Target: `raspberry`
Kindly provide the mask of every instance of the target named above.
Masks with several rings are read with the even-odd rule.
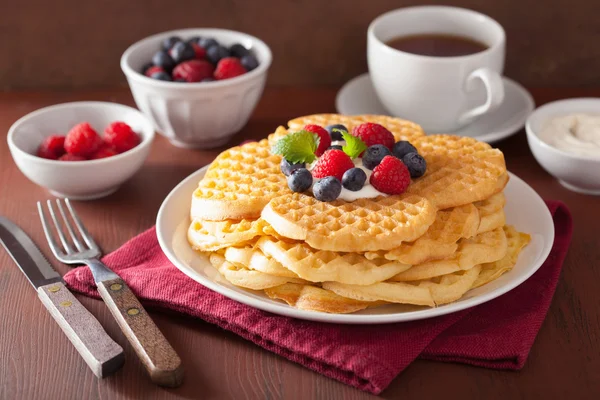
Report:
[[[65,140],[65,136],[53,135],[46,138],[40,145],[37,152],[37,156],[43,158],[56,160],[65,153],[64,144]]]
[[[240,60],[234,57],[227,57],[220,59],[218,63],[214,73],[214,77],[218,80],[228,79],[245,74],[247,72],[245,68],[241,64]]]
[[[137,146],[140,142],[139,136],[134,132],[130,126],[123,122],[118,121],[112,123],[105,129],[104,136],[104,141],[108,146],[113,148],[120,153],[127,151]]]
[[[385,156],[379,165],[374,168],[370,180],[371,185],[380,192],[392,195],[402,193],[406,190],[410,183],[410,174],[404,163],[400,160],[393,156]]]
[[[206,55],[206,50],[202,47],[200,46],[196,43],[191,43],[191,45],[194,50],[195,54],[195,58],[200,60],[205,59]]]
[[[335,149],[326,151],[317,161],[311,172],[314,177],[319,179],[331,176],[335,177],[341,181],[344,174],[348,169],[354,168],[354,164],[349,156],[340,150]]]
[[[331,138],[328,132],[322,127],[318,125],[312,124],[308,124],[303,129],[310,132],[317,134],[320,138],[319,145],[315,153],[318,157],[319,156],[323,155],[326,150],[330,147],[331,143]]]
[[[86,159],[87,158],[83,157],[68,153],[66,153],[59,158],[59,161],[85,161]]]
[[[118,153],[114,148],[105,145],[102,147],[95,153],[91,156],[91,159],[99,159],[111,157],[118,154]]]
[[[83,122],[73,127],[66,136],[64,145],[67,153],[86,158],[95,153],[102,144],[102,139],[88,122]]]
[[[387,129],[381,125],[376,123],[367,122],[353,128],[352,135],[359,137],[369,147],[376,144],[380,144],[386,146],[391,152],[396,141],[395,140],[393,134]]]
[[[146,70],[144,74],[148,77],[151,77],[153,74],[162,72],[165,73],[165,69],[159,66],[152,66]]]
[[[202,60],[192,60],[183,62],[175,67],[173,71],[173,79],[183,79],[187,82],[199,82],[208,77],[212,77],[214,70],[213,66],[208,61]]]

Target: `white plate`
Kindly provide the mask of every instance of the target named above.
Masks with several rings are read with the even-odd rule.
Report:
[[[509,78],[503,77],[505,99],[498,109],[479,118],[469,125],[453,133],[462,136],[469,136],[485,142],[492,143],[508,137],[521,130],[535,106],[531,94],[522,86]],[[347,82],[339,91],[336,98],[336,108],[339,113],[348,115],[369,114],[390,115],[378,99],[374,89],[369,74],[365,73]]]
[[[470,291],[458,301],[435,308],[427,308],[399,305],[390,305],[364,310],[351,314],[331,314],[300,310],[278,301],[271,299],[259,292],[246,290],[232,285],[222,278],[217,270],[213,268],[206,257],[192,250],[187,241],[186,234],[189,223],[189,213],[192,193],[208,167],[204,167],[188,177],[172,190],[163,203],[158,213],[156,226],[158,239],[162,249],[172,263],[184,273],[201,284],[232,299],[259,309],[286,316],[302,319],[334,323],[365,324],[391,323],[429,318],[446,314],[472,307],[498,297],[519,285],[533,274],[547,258],[554,240],[554,227],[552,217],[545,204],[538,194],[521,179],[512,174],[505,190],[507,201],[505,210],[508,223],[516,226],[519,231],[527,232],[532,236],[532,240],[519,257],[517,265],[510,271],[496,280],[476,289]]]

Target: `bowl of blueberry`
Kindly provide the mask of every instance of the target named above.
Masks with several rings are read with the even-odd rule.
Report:
[[[247,34],[230,30],[207,28],[196,28],[165,32],[148,37],[130,46],[121,57],[121,67],[126,77],[138,108],[151,120],[159,133],[166,137],[176,146],[192,148],[214,148],[224,144],[247,123],[263,92],[272,57],[269,47],[262,40]]]

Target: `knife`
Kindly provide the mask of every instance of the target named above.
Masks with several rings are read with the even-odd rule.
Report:
[[[84,307],[66,287],[61,277],[52,267],[28,235],[16,225],[6,218],[0,216],[0,242],[36,290],[40,299],[71,342],[96,376],[100,378],[107,376],[119,369],[124,364],[124,355],[122,347],[112,340],[95,317]]]

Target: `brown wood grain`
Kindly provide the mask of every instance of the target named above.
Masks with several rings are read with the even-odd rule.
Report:
[[[58,282],[38,287],[38,296],[68,338],[73,344],[95,375],[100,378],[106,377],[120,369],[124,362],[124,351],[105,331],[101,324],[95,318],[76,298],[65,286],[62,282]]]
[[[99,293],[139,358],[144,365],[152,381],[162,386],[169,387],[179,387],[183,380],[183,369],[180,358],[130,289],[121,278],[117,278],[100,282],[97,285]]]
[[[600,31],[597,20],[600,9],[598,0],[510,0],[494,1],[472,0],[327,0],[278,1],[270,0],[233,0],[221,1],[199,0],[180,0],[175,4],[162,0],[105,0],[101,2],[70,0],[3,1],[0,16],[0,54],[4,55],[0,73],[0,88],[36,88],[43,87],[66,88],[126,84],[119,66],[120,56],[129,45],[154,33],[189,27],[217,27],[243,31],[263,39],[272,49],[274,58],[269,79],[271,85],[339,85],[366,70],[366,32],[369,23],[381,13],[404,6],[440,4],[470,8],[489,15],[503,25],[507,34],[506,75],[528,85],[600,85]]]
[[[121,371],[100,381],[92,373],[31,290],[27,281],[5,253],[0,250],[0,399],[176,399],[358,399],[377,398],[320,375],[266,351],[228,332],[200,320],[150,311],[152,318],[182,359],[187,373],[183,385],[176,389],[163,389],[153,384],[108,310],[101,301],[78,296],[80,300],[101,322],[107,331],[125,350],[127,361]],[[523,132],[496,145],[505,152],[508,168],[522,178],[545,198],[565,201],[572,211],[575,225],[573,240],[554,299],[524,368],[518,372],[498,371],[457,364],[418,360],[399,376],[380,397],[384,399],[581,399],[600,399],[600,250],[598,235],[600,223],[600,199],[567,191],[537,164],[527,146],[525,136]],[[185,177],[207,163],[220,151],[194,151],[175,148],[159,135],[144,167],[116,193],[102,200],[76,203],[77,211],[98,243],[107,253],[154,224],[158,208],[170,190]],[[248,138],[261,138],[292,117],[310,113],[334,111],[335,89],[269,88],[249,124],[232,140],[232,144]],[[0,214],[16,222],[30,235],[46,255],[50,255],[39,224],[35,202],[52,196],[23,177],[11,160],[4,137],[0,137]],[[79,100],[107,100],[133,104],[130,94],[124,89],[103,91],[8,93],[0,96],[0,136],[21,116],[40,107],[60,102]],[[600,89],[532,89],[537,105],[555,99],[579,96],[600,96]],[[51,261],[57,270],[64,275],[70,267]]]

